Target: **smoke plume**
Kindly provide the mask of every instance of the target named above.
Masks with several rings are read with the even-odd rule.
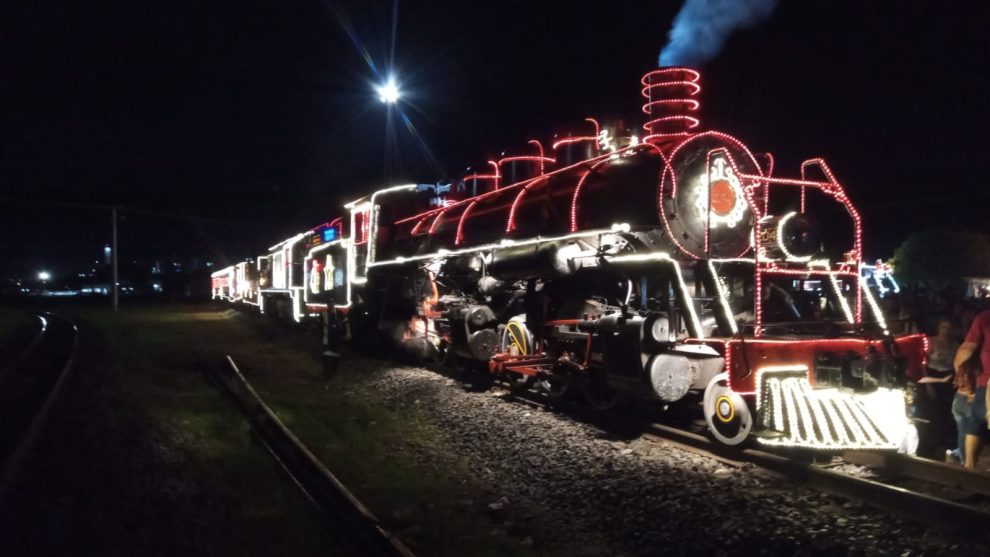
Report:
[[[680,11],[675,18],[668,36],[668,42],[661,52],[659,58],[659,66],[697,66],[714,58],[719,52],[728,35],[735,30],[751,27],[765,20],[772,12],[776,4],[776,0],[685,0]]]

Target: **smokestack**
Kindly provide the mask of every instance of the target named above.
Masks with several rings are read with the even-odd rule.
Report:
[[[641,110],[648,116],[648,121],[642,125],[646,133],[645,142],[657,144],[683,138],[697,132],[700,122],[698,116],[700,105],[698,98],[700,94],[700,75],[697,71],[683,67],[666,67],[649,72],[643,76],[641,82],[643,86],[641,93],[646,101]]]

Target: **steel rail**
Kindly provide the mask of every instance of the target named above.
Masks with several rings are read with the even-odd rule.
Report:
[[[44,339],[52,338],[53,328],[49,327],[49,322],[60,320],[71,328],[71,340],[68,353],[58,372],[53,384],[47,391],[41,403],[31,417],[25,429],[20,433],[8,457],[3,461],[0,473],[0,495],[4,494],[22,466],[28,451],[36,445],[41,431],[47,421],[52,408],[59,396],[75,364],[79,343],[79,334],[77,325],[70,318],[46,312],[47,319],[40,316],[44,324],[41,334],[35,339],[29,352],[33,353]],[[15,368],[8,368],[7,377],[10,378],[16,373]],[[28,362],[26,355],[20,362]],[[43,378],[32,378],[38,380]]]
[[[967,469],[960,466],[903,454],[866,451],[851,451],[841,454],[844,461],[879,470],[892,477],[913,479],[990,497],[990,474]]]
[[[40,328],[29,344],[11,360],[0,367],[0,380],[1,382],[9,371],[14,368],[30,354],[32,353],[45,334],[48,326],[47,320],[40,315],[34,315],[40,322]]]
[[[208,364],[206,368],[212,380],[229,395],[275,460],[310,500],[330,519],[328,525],[336,535],[335,540],[345,546],[345,554],[403,557],[413,557],[413,553],[393,534],[386,529],[364,504],[359,501],[277,416],[264,401],[239,369],[232,357],[228,355],[225,360],[228,373],[221,374]]]
[[[681,443],[720,457],[728,455],[795,479],[816,489],[836,495],[861,501],[875,508],[900,515],[908,519],[936,524],[946,529],[982,536],[990,520],[990,512],[952,501],[875,480],[859,477],[830,470],[817,465],[756,449],[749,448],[736,451],[721,450],[705,436],[660,424],[650,424],[649,432],[665,439],[673,438]],[[894,456],[892,460],[905,461]],[[958,486],[964,490],[968,486]]]

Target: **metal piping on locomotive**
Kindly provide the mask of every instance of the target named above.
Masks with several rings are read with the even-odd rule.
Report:
[[[817,158],[803,164],[799,178],[774,177],[739,139],[717,131],[700,132],[700,74],[688,68],[660,68],[641,79],[645,137],[641,140],[589,118],[595,134],[555,140],[550,157],[535,140],[536,153],[491,160],[492,174],[470,174],[457,184],[408,184],[383,189],[344,205],[348,215],[277,244],[254,265],[214,273],[214,297],[239,300],[232,292],[254,293],[263,312],[266,300],[288,298],[296,319],[322,315],[327,346],[345,337],[372,344],[384,340],[418,356],[485,369],[508,380],[514,388],[542,387],[550,396],[563,396],[578,387],[597,408],[609,408],[632,395],[673,403],[701,393],[706,422],[715,438],[731,446],[752,439],[765,444],[820,448],[896,448],[909,425],[903,408],[896,408],[906,376],[920,373],[925,361],[923,336],[890,337],[871,292],[861,278],[861,225],[858,213],[826,164]],[[844,256],[830,262],[819,242],[812,212],[828,203],[841,205],[851,217],[854,243]],[[818,167],[825,179],[809,180],[806,171]],[[864,318],[863,298],[876,323]],[[791,322],[780,319],[780,309],[793,313]],[[800,192],[799,204],[790,201],[787,192]]]

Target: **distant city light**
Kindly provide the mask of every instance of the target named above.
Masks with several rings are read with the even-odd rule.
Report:
[[[383,84],[376,87],[376,92],[378,93],[380,101],[387,104],[393,104],[397,102],[400,97],[400,92],[394,78],[389,78],[388,81]]]
[[[42,281],[46,281],[50,279],[51,277],[50,273],[46,271],[42,271],[38,273],[38,279]]]

